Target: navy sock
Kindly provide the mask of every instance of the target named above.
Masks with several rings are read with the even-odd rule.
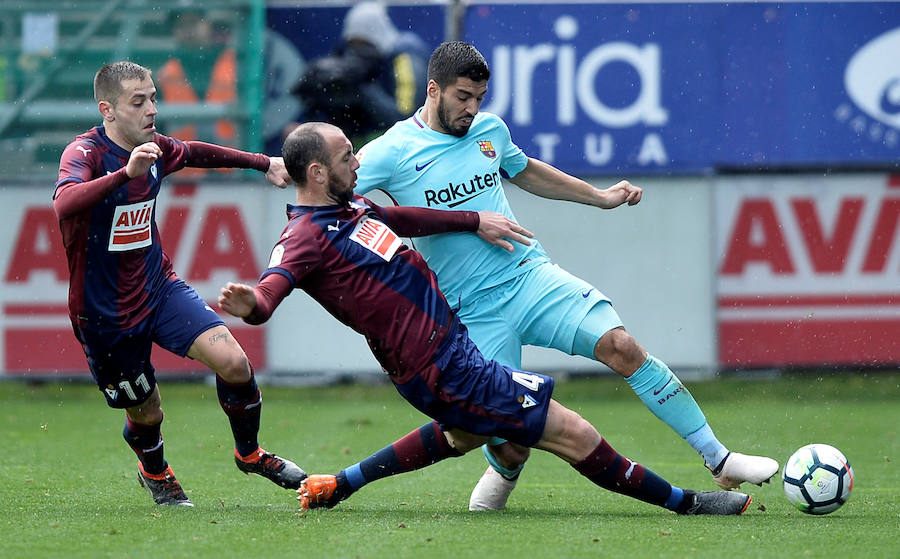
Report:
[[[345,494],[344,498],[368,483],[386,477],[423,468],[447,458],[461,456],[450,444],[436,422],[431,422],[415,430],[360,462],[341,471],[337,476],[339,489],[345,481],[349,491],[341,491]]]
[[[217,375],[216,380],[217,392],[220,404],[229,419],[237,452],[243,457],[251,454],[259,448],[258,437],[260,423],[262,398],[251,369],[251,377],[248,382],[236,384],[227,383]]]
[[[582,461],[573,465],[577,471],[594,483],[606,489],[672,510],[677,509],[684,499],[684,491],[670,484],[650,470],[618,453],[604,438],[595,450]]]
[[[146,473],[156,475],[163,473],[168,466],[164,456],[164,448],[161,433],[161,424],[151,425],[142,424],[134,422],[126,415],[126,421],[123,430],[123,437],[138,457]]]

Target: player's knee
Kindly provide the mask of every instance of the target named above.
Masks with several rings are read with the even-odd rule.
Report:
[[[591,450],[599,443],[601,438],[599,433],[593,425],[576,412],[568,409],[563,424],[563,429],[561,438],[571,445],[572,448]]]
[[[501,445],[490,446],[489,450],[497,460],[500,465],[507,469],[514,470],[523,464],[530,457],[530,448],[516,444],[507,442]]]
[[[229,383],[239,383],[249,381],[250,377],[250,367],[249,360],[244,352],[238,347],[222,355],[217,361],[216,374]]]
[[[132,421],[145,425],[155,425],[163,422],[163,412],[161,406],[161,401],[158,390],[154,390],[148,399],[142,403],[126,409],[126,413]]]
[[[487,438],[475,435],[454,429],[443,432],[450,446],[461,454],[465,454],[471,450],[479,447],[486,442]]]
[[[646,358],[646,353],[634,337],[623,328],[616,328],[604,334],[596,344],[594,352],[596,358],[620,374],[634,372],[643,362]]]

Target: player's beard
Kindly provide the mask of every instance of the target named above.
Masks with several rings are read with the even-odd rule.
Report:
[[[455,127],[451,125],[448,114],[449,112],[444,102],[443,96],[441,96],[437,107],[437,114],[440,125],[448,134],[458,137],[462,137],[466,135],[470,126],[462,126],[462,125]]]
[[[346,187],[343,185],[336,185],[333,181],[329,183],[328,196],[337,204],[345,207],[349,205],[354,193],[352,187]]]

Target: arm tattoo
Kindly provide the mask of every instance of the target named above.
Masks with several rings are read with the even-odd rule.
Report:
[[[211,336],[210,335],[209,341],[211,345],[213,345],[219,341],[227,341],[228,337],[228,333],[227,332],[225,333],[218,333]]]

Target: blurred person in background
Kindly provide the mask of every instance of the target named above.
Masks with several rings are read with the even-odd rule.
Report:
[[[517,369],[521,366],[521,347],[527,344],[553,348],[599,361],[623,377],[649,410],[682,437],[700,454],[719,488],[734,489],[744,482],[759,484],[768,481],[779,469],[775,459],[730,452],[715,436],[704,414],[684,385],[663,361],[649,354],[624,327],[609,299],[592,285],[556,266],[537,241],[508,253],[486,246],[471,234],[459,233],[425,237],[416,245],[438,276],[441,287],[485,356]],[[482,54],[471,44],[455,40],[437,46],[429,61],[425,106],[360,150],[357,192],[361,195],[380,188],[398,205],[495,211],[515,220],[502,186],[501,177],[530,193],[544,198],[570,201],[606,209],[639,204],[643,190],[624,180],[603,190],[527,155],[512,141],[508,127],[498,115],[478,112],[487,90],[490,71]],[[529,449],[496,438],[483,448],[489,465],[470,497],[470,510],[503,510],[527,458]],[[597,257],[602,259],[602,243],[614,240],[600,239]]]
[[[159,85],[159,96],[163,102],[171,104],[199,104],[202,98],[205,103],[230,105],[237,101],[237,57],[235,49],[231,43],[231,34],[227,28],[217,24],[213,13],[197,8],[174,11],[169,20],[177,52],[155,71],[156,80]],[[214,121],[190,123],[170,131],[168,135],[184,141],[201,140],[233,145],[238,141],[237,127],[225,118]]]
[[[412,114],[423,103],[428,50],[421,38],[411,32],[398,30],[389,17],[385,5],[375,1],[363,1],[354,6],[346,13],[340,42],[328,56],[310,61],[303,76],[291,91],[304,104],[304,119],[311,121],[328,121],[342,128],[356,145],[360,145],[380,134],[395,122]]]
[[[212,168],[227,167],[259,170],[274,185],[284,188],[290,180],[282,160],[198,141],[184,142],[156,132],[156,91],[149,68],[125,61],[104,65],[94,77],[94,93],[103,123],[76,137],[63,151],[53,200],[67,256],[70,279],[68,306],[75,335],[83,347],[92,376],[110,407],[125,410],[123,436],[138,458],[138,480],[158,505],[193,506],[165,458],[161,430],[163,413],[150,350],[153,343],[178,355],[200,361],[215,373],[219,402],[229,420],[234,438],[234,459],[240,471],[261,475],[286,488],[296,489],[307,475],[296,464],[265,451],[258,442],[262,400],[248,357],[218,315],[174,271],[170,259],[163,249],[155,219],[155,205],[164,177],[185,167]]]

